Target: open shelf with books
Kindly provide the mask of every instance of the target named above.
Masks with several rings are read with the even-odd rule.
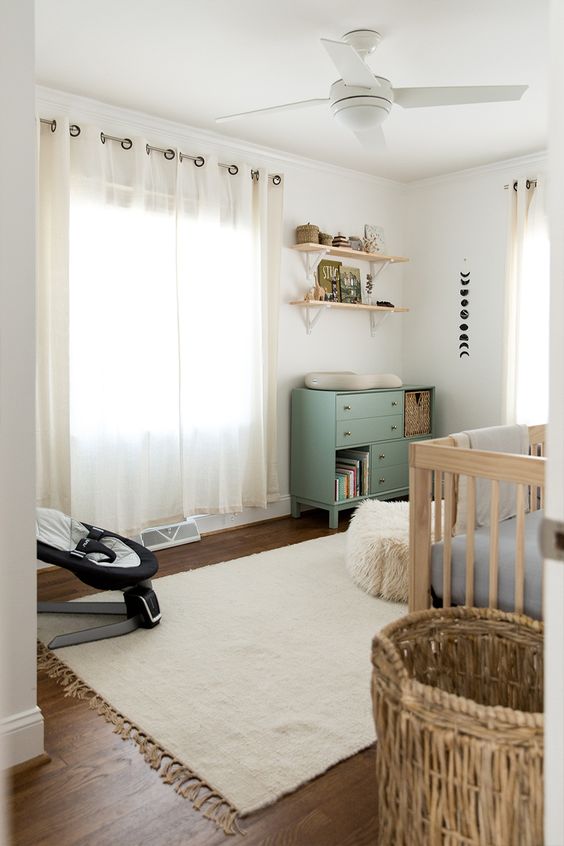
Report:
[[[391,313],[402,313],[410,310],[385,301],[374,302],[373,286],[377,277],[388,265],[408,261],[405,257],[363,252],[346,247],[333,247],[320,244],[308,243],[295,245],[291,248],[301,253],[304,258],[308,290],[303,300],[293,300],[289,304],[305,309],[305,321],[307,334],[311,334],[314,327],[326,309],[332,308],[354,310],[362,310],[369,315],[371,335],[375,335],[377,329]],[[337,261],[328,260],[327,256],[369,263],[370,273],[363,287],[359,270]]]

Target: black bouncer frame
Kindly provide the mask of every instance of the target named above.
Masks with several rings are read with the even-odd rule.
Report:
[[[37,541],[37,554],[39,559],[71,571],[83,582],[100,590],[123,590],[123,601],[89,601],[77,600],[56,602],[42,601],[37,603],[37,613],[50,613],[123,616],[122,620],[55,636],[48,644],[48,648],[53,649],[106,639],[127,634],[141,627],[152,628],[160,622],[161,614],[156,595],[152,587],[151,577],[158,571],[158,563],[153,553],[138,543],[110,531],[104,530],[86,523],[82,523],[89,531],[88,537],[80,541],[74,550],[68,551],[59,550],[41,541]],[[112,567],[111,563],[116,557],[113,551],[100,542],[103,537],[117,538],[131,548],[140,558],[139,567],[131,568]],[[88,552],[102,552],[109,564],[101,567],[87,557]]]

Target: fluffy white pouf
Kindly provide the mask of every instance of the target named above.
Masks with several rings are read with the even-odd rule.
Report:
[[[394,601],[408,601],[409,523],[409,502],[390,502],[375,500],[366,500],[359,505],[353,514],[346,536],[346,566],[355,584],[370,594]]]

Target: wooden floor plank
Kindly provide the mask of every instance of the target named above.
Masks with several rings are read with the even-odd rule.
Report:
[[[273,805],[247,817],[241,822],[247,836],[227,838],[151,770],[132,743],[122,741],[105,721],[80,700],[64,697],[60,687],[43,673],[39,674],[38,699],[45,718],[45,747],[53,759],[44,766],[15,775],[11,797],[14,846],[162,846],[227,846],[230,842],[250,846],[372,846],[377,836],[374,794],[374,748],[370,748],[346,760]],[[327,512],[312,510],[297,520],[286,518],[204,536],[200,542],[159,551],[159,577],[335,533],[327,527]],[[40,572],[38,590],[39,600],[69,599],[92,592],[67,572],[59,569]],[[339,531],[347,528],[350,512],[341,515]]]

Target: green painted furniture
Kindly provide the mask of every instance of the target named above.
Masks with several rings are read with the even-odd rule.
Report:
[[[325,391],[301,388],[292,390],[291,407],[291,450],[290,487],[292,516],[299,518],[303,504],[328,510],[330,528],[337,528],[340,510],[349,509],[365,498],[391,499],[407,495],[409,490],[408,465],[408,445],[412,441],[434,437],[434,387],[406,385],[400,388],[350,392]],[[335,499],[335,477],[338,451],[347,448],[369,450],[369,492],[360,496],[339,500]],[[405,435],[406,414],[406,395],[410,392],[410,408],[413,408],[413,393],[426,392],[430,401],[429,430],[413,436]],[[413,430],[412,420],[408,425],[408,432]]]

